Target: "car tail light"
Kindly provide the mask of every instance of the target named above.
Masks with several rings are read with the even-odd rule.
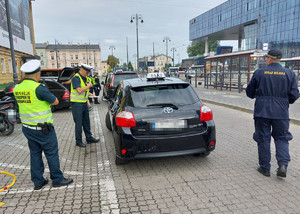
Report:
[[[212,110],[208,107],[204,105],[200,107],[200,121],[208,121],[213,119],[213,115]]]
[[[119,113],[116,116],[116,122],[117,126],[122,127],[135,127],[136,125],[135,119],[133,113],[128,111],[123,111]]]
[[[113,87],[114,76],[112,76],[111,83],[110,82],[110,87]]]
[[[122,149],[121,152],[122,154],[126,154],[127,152],[127,150],[126,149]]]
[[[9,92],[13,92],[14,88],[14,87],[10,89],[9,88]]]
[[[210,144],[210,146],[215,146],[215,142],[213,140]]]
[[[70,99],[70,93],[68,89],[64,94],[63,93],[62,99]]]

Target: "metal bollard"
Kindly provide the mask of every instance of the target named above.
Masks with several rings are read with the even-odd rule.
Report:
[[[0,192],[1,192],[8,189],[9,188],[14,185],[15,181],[15,175],[12,174],[4,171],[0,171],[0,174],[5,174],[10,176],[13,177],[13,180],[11,184],[1,189],[0,188]],[[0,207],[4,205],[6,203],[0,202]]]

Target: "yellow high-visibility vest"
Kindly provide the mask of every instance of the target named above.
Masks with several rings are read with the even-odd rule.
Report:
[[[73,85],[71,81],[71,88],[70,101],[73,102],[78,102],[83,103],[87,102],[88,98],[88,90],[80,94],[78,93],[76,89],[73,88]],[[86,87],[86,85],[81,77],[77,72],[73,77],[73,78],[77,76],[79,77],[80,81],[80,87],[82,88]]]

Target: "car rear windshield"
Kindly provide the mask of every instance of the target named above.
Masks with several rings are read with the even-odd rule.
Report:
[[[121,80],[131,79],[136,78],[138,78],[138,75],[135,73],[129,73],[125,74],[125,73],[123,74],[118,74],[114,75],[114,80],[112,81],[114,81],[113,85],[116,86],[118,85]]]
[[[146,107],[150,105],[157,104],[172,104],[177,106],[182,105],[187,105],[195,103],[199,101],[198,95],[194,91],[189,84],[171,84],[169,85],[159,85],[142,87],[132,88],[131,91],[131,95],[128,101],[128,105],[134,107]]]

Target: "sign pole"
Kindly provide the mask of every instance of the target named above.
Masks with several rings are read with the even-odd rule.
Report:
[[[18,77],[16,69],[15,58],[14,47],[12,35],[11,20],[10,15],[9,4],[8,0],[5,0],[5,4],[6,10],[7,21],[9,37],[10,44],[11,54],[12,61],[11,61],[13,69],[13,79],[14,83],[17,83],[18,81]]]

